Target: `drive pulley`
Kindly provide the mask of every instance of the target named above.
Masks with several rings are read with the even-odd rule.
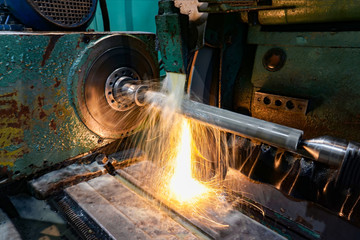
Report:
[[[135,92],[144,88],[137,84],[144,81],[156,81],[159,77],[159,73],[156,54],[153,48],[136,36],[125,34],[120,34],[102,38],[90,46],[79,61],[75,77],[77,80],[76,86],[74,91],[76,96],[74,102],[78,115],[87,127],[102,138],[110,138],[115,139],[125,137],[138,130],[139,123],[141,122],[141,111],[138,109],[141,104],[129,98],[135,95],[129,93]],[[149,38],[154,37],[152,33],[148,36],[143,34],[140,36]]]

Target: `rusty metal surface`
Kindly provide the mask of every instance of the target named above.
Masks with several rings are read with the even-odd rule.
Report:
[[[95,135],[91,134],[86,128],[76,117],[67,97],[67,73],[76,56],[81,50],[83,34],[34,35],[30,34],[8,34],[1,36],[0,43],[4,46],[1,50],[2,60],[0,64],[0,74],[1,84],[0,96],[1,108],[0,112],[1,120],[1,142],[0,146],[1,160],[1,167],[15,178],[21,175],[27,175],[66,159],[87,151],[96,146]],[[79,131],[72,131],[75,127]],[[74,143],[79,143],[75,148]],[[53,150],[57,149],[58,154]]]
[[[96,44],[99,39],[108,38],[115,35],[123,35],[128,33],[112,33],[111,35],[104,33],[39,33],[1,32],[0,37],[1,47],[0,52],[1,57],[0,64],[0,183],[10,180],[28,176],[68,159],[105,145],[113,140],[100,137],[89,130],[79,118],[74,106],[74,97],[71,90],[74,82],[78,77],[78,64],[81,59],[86,59],[88,49]],[[132,33],[147,43],[152,57],[156,58],[153,39],[152,34]]]

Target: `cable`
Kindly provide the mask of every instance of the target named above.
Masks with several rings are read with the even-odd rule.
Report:
[[[107,7],[106,0],[99,0],[100,2],[100,6],[103,20],[104,30],[105,31],[110,31],[110,23],[108,11]]]

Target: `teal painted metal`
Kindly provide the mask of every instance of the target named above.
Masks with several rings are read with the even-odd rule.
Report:
[[[174,2],[170,0],[164,1],[159,1],[159,15],[156,16],[157,36],[159,41],[159,45],[165,71],[167,72],[186,73],[187,57],[187,42],[188,16],[180,14],[180,10],[174,6]]]
[[[1,123],[0,164],[15,179],[22,176],[29,175],[42,169],[60,162],[64,160],[89,151],[93,148],[103,145],[97,143],[98,137],[90,132],[79,120],[70,104],[67,92],[67,77],[71,66],[81,52],[84,46],[83,40],[83,34],[74,34],[58,35],[50,34],[44,35],[23,33],[25,34],[4,34],[0,36],[1,49],[0,78]]]
[[[142,31],[156,33],[155,17],[158,12],[158,0],[106,0],[107,4],[109,13],[110,23],[110,31]],[[100,6],[98,6],[95,17],[93,21],[89,27],[89,29],[93,29],[96,31],[103,31],[103,24]]]
[[[84,33],[46,33],[42,34],[36,33],[6,33],[0,35],[0,44],[3,46],[0,51],[1,58],[0,65],[0,180],[6,177],[13,179],[31,175],[63,161],[105,145],[114,140],[108,139],[103,139],[89,130],[79,118],[74,107],[76,99],[71,96],[71,91],[75,77],[79,71],[78,65],[87,54],[90,47],[95,45],[97,40],[112,37],[106,34]],[[148,37],[139,35],[140,39],[149,42],[150,49],[155,47]],[[156,59],[154,48],[151,54]]]

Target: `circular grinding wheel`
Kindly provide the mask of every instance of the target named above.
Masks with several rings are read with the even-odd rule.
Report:
[[[82,65],[79,71],[79,79],[76,92],[77,99],[75,99],[78,112],[81,119],[89,129],[103,138],[109,138],[116,139],[128,136],[137,130],[141,120],[141,109],[135,106],[125,111],[123,109],[119,111],[109,105],[108,101],[105,94],[110,94],[106,88],[106,82],[109,77],[114,75],[118,69],[131,69],[139,75],[137,81],[144,80],[157,80],[159,75],[156,59],[150,53],[146,44],[142,41],[135,37],[126,34],[107,37],[97,42],[91,48],[85,62]]]

